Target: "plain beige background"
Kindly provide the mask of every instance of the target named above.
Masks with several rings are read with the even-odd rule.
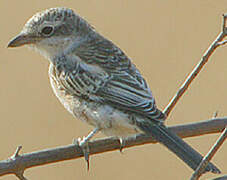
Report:
[[[8,41],[20,31],[26,21],[36,12],[50,7],[63,6],[70,7],[94,25],[96,29],[114,42],[125,51],[141,71],[148,82],[156,98],[158,106],[163,109],[187,75],[199,60],[206,49],[221,30],[221,15],[227,11],[227,0],[216,1],[212,0],[193,0],[189,1],[171,0],[166,1],[160,0],[69,0],[62,1],[56,0],[22,0],[16,1],[0,0],[0,59],[0,77],[1,81],[0,96],[0,112],[1,116],[0,135],[1,146],[0,151],[0,159],[5,159],[13,153],[18,145],[23,145],[22,153],[29,152],[63,145],[70,144],[73,138],[85,135],[91,130],[89,126],[72,117],[62,106],[54,95],[50,86],[47,72],[48,66],[48,61],[36,53],[25,48],[10,49],[6,48]],[[164,147],[160,145],[146,145],[124,150],[123,156],[118,151],[91,156],[91,168],[89,174],[86,170],[86,165],[83,159],[72,160],[30,169],[25,172],[25,176],[31,180],[67,180],[76,179],[81,180],[128,179],[132,180],[161,179],[172,179],[176,180],[189,179],[193,171],[186,166]],[[227,47],[225,46],[217,49],[207,65],[178,104],[167,121],[167,125],[181,124],[209,119],[215,111],[219,111],[219,116],[227,116],[227,85],[226,81],[227,71]],[[186,140],[203,154],[207,152],[219,135],[208,135],[202,137],[190,138]],[[227,153],[227,144],[224,144],[213,160],[222,170],[226,175],[227,171],[226,161]],[[8,180],[15,179],[15,176],[5,176],[0,179]],[[200,179],[206,179],[212,177],[217,177],[211,174],[207,174]]]

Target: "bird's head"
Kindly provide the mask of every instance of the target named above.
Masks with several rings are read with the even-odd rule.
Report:
[[[64,51],[67,47],[73,43],[83,41],[89,33],[93,31],[93,29],[86,21],[76,14],[71,9],[65,8],[52,8],[47,10],[40,12],[31,17],[24,26],[21,32],[14,38],[9,42],[8,47],[17,47],[27,45],[37,50],[42,54],[48,57],[54,56]]]

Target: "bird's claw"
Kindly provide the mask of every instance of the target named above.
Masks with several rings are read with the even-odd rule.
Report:
[[[100,128],[96,127],[98,128],[96,128],[92,131],[85,137],[82,138],[84,139],[78,138],[76,142],[75,141],[74,139],[74,144],[77,143],[75,144],[79,145],[82,150],[83,153],[86,161],[87,163],[87,170],[89,170],[89,152],[90,154],[88,143],[91,138],[97,133],[99,132]]]
[[[79,138],[77,140],[77,144],[79,145],[83,152],[85,159],[87,163],[87,169],[89,172],[89,149],[88,142],[86,138],[87,137],[83,137],[83,139]]]
[[[125,148],[125,140],[121,138],[119,138],[120,145],[119,149],[122,154],[123,151],[124,146]]]

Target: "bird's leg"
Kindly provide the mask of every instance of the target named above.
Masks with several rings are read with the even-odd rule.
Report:
[[[122,154],[123,151],[124,146],[125,148],[125,139],[121,138],[119,138],[120,145],[119,149]]]
[[[91,138],[96,134],[99,132],[100,128],[95,128],[94,130],[89,133],[86,137],[83,137],[83,139],[79,138],[77,139],[77,143],[81,148],[83,152],[85,159],[87,163],[87,168],[89,171],[89,148],[88,143]]]

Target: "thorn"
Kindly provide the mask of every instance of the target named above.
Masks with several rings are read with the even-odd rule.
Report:
[[[23,174],[24,174],[24,168],[19,168],[19,171],[17,168],[15,172],[14,172],[17,177],[21,180],[27,180],[27,178],[25,178]],[[20,157],[19,153],[22,148],[21,144],[20,146],[18,146],[15,152],[10,158],[14,160],[15,160]]]
[[[18,146],[15,152],[11,157],[12,158],[17,158],[19,155],[19,153],[22,148],[21,144],[20,146]]]
[[[29,179],[25,178],[23,174],[24,174],[24,171],[20,171],[15,174],[20,180],[27,180]]]
[[[217,111],[215,111],[213,115],[213,118],[216,118],[217,117],[219,112]]]

